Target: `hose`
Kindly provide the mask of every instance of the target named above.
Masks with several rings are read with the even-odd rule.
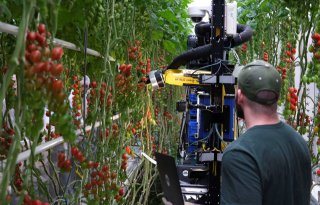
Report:
[[[175,58],[167,67],[167,69],[176,69],[183,65],[185,65],[190,61],[202,58],[207,57],[214,52],[214,48],[212,44],[208,44],[195,48],[191,49],[183,53]],[[231,48],[235,47],[241,44],[250,40],[253,34],[253,31],[250,26],[238,24],[237,27],[237,31],[238,35],[237,35],[231,39]],[[206,23],[207,24],[200,24],[196,26],[195,31],[201,35],[206,32],[210,31],[210,24]]]

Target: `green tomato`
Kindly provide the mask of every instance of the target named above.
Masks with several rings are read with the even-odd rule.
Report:
[[[313,45],[310,45],[308,49],[309,52],[314,52],[315,48],[314,49]]]
[[[302,78],[302,82],[305,83],[307,83],[308,78],[305,74]]]

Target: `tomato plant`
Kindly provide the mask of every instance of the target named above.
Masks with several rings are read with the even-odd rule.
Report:
[[[99,201],[106,204],[131,202],[135,204],[160,203],[151,188],[155,181],[154,169],[147,161],[143,161],[134,172],[130,171],[132,162],[142,151],[151,156],[155,151],[175,154],[179,127],[179,118],[174,111],[175,102],[179,99],[184,91],[175,87],[168,86],[164,89],[155,91],[146,85],[147,73],[154,69],[163,69],[177,55],[186,49],[187,36],[191,31],[191,25],[186,11],[188,0],[170,1],[97,0],[93,1],[79,0],[62,1],[58,3],[46,0],[40,1],[4,1],[0,5],[0,21],[18,26],[19,31],[16,37],[5,33],[0,33],[0,65],[1,69],[0,90],[0,102],[4,101],[6,106],[1,108],[0,128],[0,160],[7,159],[0,191],[0,201],[20,199],[23,204],[42,204],[58,202],[64,200],[76,205],[84,201],[90,204],[95,204]],[[307,4],[296,1],[286,1],[265,0],[261,1],[246,0],[238,2],[239,22],[250,25],[255,31],[253,40],[235,49],[243,65],[258,57],[276,66],[283,80],[279,105],[282,109],[282,117],[308,139],[310,150],[319,137],[320,116],[319,98],[309,90],[312,84],[317,90],[320,85],[320,42],[319,5],[314,2]],[[67,146],[47,151],[45,156],[35,154],[36,147],[45,141],[50,141],[63,138]],[[16,161],[20,152],[28,149],[32,152],[29,159],[17,165]],[[66,49],[63,44],[57,44],[56,38],[76,44],[77,51]],[[319,154],[313,152],[314,164],[318,164]],[[14,187],[14,194],[7,192],[9,186]],[[52,185],[53,192],[48,190],[46,183]],[[85,56],[85,46],[98,52],[88,49]],[[37,183],[38,191],[33,187]],[[40,177],[48,180],[43,182]]]

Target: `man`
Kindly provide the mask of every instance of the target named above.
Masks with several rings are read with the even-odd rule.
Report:
[[[285,123],[280,121],[277,112],[277,101],[280,94],[281,84],[281,77],[275,68],[271,65],[263,61],[254,61],[243,68],[240,72],[238,78],[238,89],[236,93],[237,112],[239,117],[243,118],[247,129],[245,133],[227,147],[223,155],[222,164],[221,205],[305,205],[310,204],[311,172],[311,161],[307,145],[303,138],[295,130]]]

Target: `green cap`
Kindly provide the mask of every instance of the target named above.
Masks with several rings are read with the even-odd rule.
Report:
[[[256,60],[248,64],[242,68],[239,74],[238,79],[238,83],[239,87],[246,97],[247,97],[251,100],[256,102],[260,104],[269,105],[276,103],[278,99],[280,94],[281,86],[281,77],[278,71],[270,64],[264,61],[260,60]]]

